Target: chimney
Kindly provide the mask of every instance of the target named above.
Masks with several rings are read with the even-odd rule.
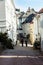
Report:
[[[27,12],[30,12],[30,8],[29,6]]]

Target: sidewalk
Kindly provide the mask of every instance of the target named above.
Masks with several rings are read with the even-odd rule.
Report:
[[[2,55],[0,56],[4,55],[4,57],[0,57],[0,65],[43,65],[43,57],[38,50],[33,50],[32,46],[30,46],[26,47],[25,44],[23,48],[20,43],[19,45],[15,46],[14,50],[7,50],[3,51]]]
[[[40,54],[39,50],[35,50],[33,49],[33,45],[28,44],[27,48],[24,43],[24,45],[23,48],[21,44],[17,44],[14,48],[15,49],[9,49],[11,50],[8,49],[2,52],[2,55],[19,55],[17,56],[21,55],[19,56],[23,55],[21,56],[25,55],[23,56],[27,55],[26,56],[30,55],[34,56],[32,55],[39,55]]]

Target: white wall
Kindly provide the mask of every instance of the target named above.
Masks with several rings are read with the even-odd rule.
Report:
[[[22,24],[22,28],[24,33],[26,33],[26,35],[30,33],[29,28],[30,30],[29,25],[29,23],[25,23],[27,24]]]
[[[1,1],[0,2],[0,20],[5,20],[5,1],[3,0]]]
[[[43,51],[43,12],[41,15],[40,13],[40,17],[39,26],[39,30],[41,37],[41,51]]]
[[[3,32],[3,34],[6,30],[6,24],[5,20],[6,22],[5,11],[5,0],[1,0],[0,3],[0,32]]]
[[[16,18],[15,9],[13,4],[11,0],[6,0],[5,3],[6,15],[6,24],[8,31],[9,36],[15,43],[17,38],[16,33]]]
[[[27,17],[23,17],[21,22],[24,22]]]
[[[16,19],[15,8],[13,2],[13,0],[1,0],[0,3],[0,32],[4,32],[8,31],[8,34],[11,39],[12,39],[15,43],[17,38],[16,33],[16,27],[17,29],[16,24]]]
[[[26,35],[31,33],[35,36],[33,37],[36,38],[36,36],[38,33],[37,22],[37,20],[35,16],[33,20],[33,24],[32,26],[30,23],[26,23],[22,25],[23,32],[27,34]],[[32,28],[32,32],[30,29],[30,25],[31,25]]]
[[[35,35],[38,34],[38,27],[37,29],[38,25],[37,27],[37,20],[35,16],[33,20],[34,24],[34,33]]]

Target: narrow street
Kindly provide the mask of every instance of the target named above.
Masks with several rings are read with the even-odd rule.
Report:
[[[43,65],[43,0],[0,0],[0,65]],[[36,50],[39,49],[41,50]]]
[[[12,49],[8,50],[10,49],[3,51],[0,57],[0,65],[43,65],[43,57],[38,50],[35,50],[31,47],[33,46],[28,44],[28,46],[27,48],[24,43],[24,47],[21,46],[21,44],[17,44],[19,45],[15,46],[14,50],[10,50]]]

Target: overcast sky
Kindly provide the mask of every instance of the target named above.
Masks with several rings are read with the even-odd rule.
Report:
[[[14,3],[16,8],[19,8],[23,11],[25,11],[29,8],[27,7],[33,8],[37,11],[39,11],[42,7],[43,9],[43,0],[14,0]]]

